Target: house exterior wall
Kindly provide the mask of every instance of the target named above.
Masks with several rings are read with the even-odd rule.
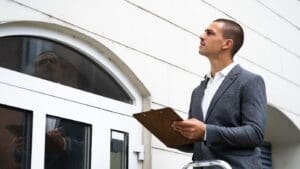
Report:
[[[151,94],[150,108],[172,107],[184,117],[186,117],[189,105],[191,92],[201,81],[204,74],[209,71],[209,64],[205,57],[198,55],[199,40],[198,35],[202,33],[206,26],[216,18],[229,18],[237,20],[244,28],[246,37],[244,45],[237,55],[235,60],[244,67],[263,76],[266,83],[268,103],[281,110],[284,115],[289,118],[298,130],[296,134],[300,135],[300,105],[298,99],[300,95],[300,79],[298,75],[300,68],[300,50],[298,41],[300,37],[300,1],[268,0],[252,0],[236,1],[232,0],[222,1],[191,0],[187,1],[183,0],[153,0],[149,1],[137,0],[50,0],[46,1],[32,0],[0,0],[0,22],[29,21],[47,22],[65,26],[87,35],[103,44],[112,51],[130,68]],[[191,155],[167,148],[154,137],[147,137],[152,140],[149,144],[150,148],[147,152],[150,160],[144,168],[158,169],[163,168],[178,168],[191,160]],[[299,142],[294,144],[297,149],[285,148],[284,144],[275,145],[273,163],[273,168],[283,168],[283,164],[292,169],[296,168],[300,160]],[[286,163],[281,163],[281,150],[288,157],[292,157],[293,161],[289,162],[289,158],[285,158]]]

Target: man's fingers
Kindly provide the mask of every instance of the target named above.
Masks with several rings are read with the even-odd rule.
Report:
[[[189,120],[179,121],[175,121],[172,125],[173,129],[176,131],[180,132],[184,137],[194,140],[198,140],[203,139],[204,134],[205,130],[205,124],[202,122],[196,119],[187,119]]]
[[[194,126],[189,122],[191,121],[186,120],[184,121],[177,121],[173,123],[175,126],[181,127],[185,127]]]
[[[180,132],[183,136],[187,138],[192,140],[195,139],[194,136],[195,138],[194,133],[188,132]]]
[[[173,125],[171,126],[178,127],[194,127],[203,122],[201,122],[196,119],[189,119],[187,120],[181,121],[177,121],[173,122]]]
[[[183,126],[185,127],[179,126],[174,126],[176,127],[172,127],[177,131],[188,132],[193,132],[195,129],[192,127],[187,127]]]

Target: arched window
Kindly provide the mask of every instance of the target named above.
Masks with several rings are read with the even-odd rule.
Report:
[[[37,77],[64,85],[79,89],[106,97],[121,101],[126,103],[133,104],[133,100],[129,95],[109,73],[82,53],[68,46],[55,41],[43,38],[31,36],[7,36],[0,38],[0,66]]]

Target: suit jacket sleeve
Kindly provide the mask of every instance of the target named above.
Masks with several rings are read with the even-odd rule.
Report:
[[[206,129],[207,133],[206,144],[209,146],[218,146],[216,145],[244,148],[248,148],[255,147],[262,143],[264,139],[264,131],[266,120],[266,98],[265,85],[263,79],[259,76],[254,76],[254,78],[250,78],[241,88],[240,108],[241,110],[241,126],[232,127],[216,126],[218,125],[207,124]]]

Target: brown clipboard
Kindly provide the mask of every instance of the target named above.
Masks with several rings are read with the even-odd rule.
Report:
[[[183,120],[172,108],[168,107],[160,109],[152,110],[144,112],[133,114],[133,117],[137,119],[140,123],[154,135],[162,142],[168,147],[175,147],[179,145],[189,144],[193,142],[185,137],[178,132],[173,130],[172,125],[173,121],[181,121]]]

